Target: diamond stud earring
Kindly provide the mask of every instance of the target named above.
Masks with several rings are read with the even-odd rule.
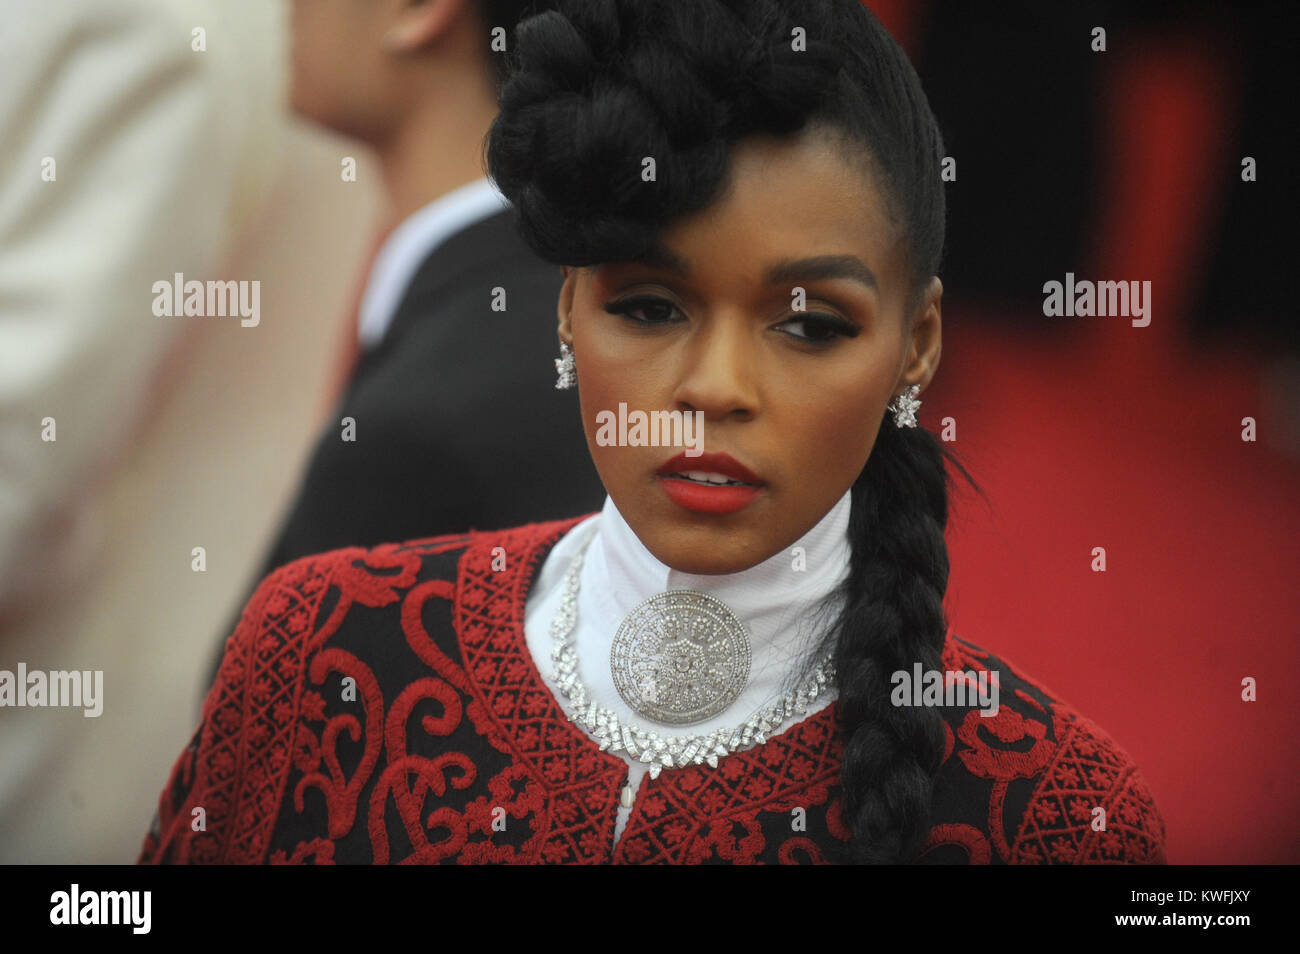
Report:
[[[570,389],[576,385],[575,362],[573,351],[562,339],[560,343],[561,358],[554,359],[557,376],[556,389]]]
[[[917,427],[915,413],[920,407],[922,402],[916,397],[920,389],[919,385],[913,384],[902,394],[896,396],[887,409],[894,412],[896,427]]]

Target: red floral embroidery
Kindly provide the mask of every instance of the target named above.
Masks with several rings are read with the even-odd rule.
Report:
[[[1042,775],[1011,848],[1011,862],[1048,859],[1056,863],[1164,863],[1165,826],[1143,779],[1124,753],[1097,726],[1058,703],[1051,706],[1054,736],[1058,739],[1050,767]],[[1094,809],[1103,809],[1105,830],[1093,829],[1103,819]]]
[[[799,855],[800,853],[808,858],[810,863],[820,865],[829,863],[823,860],[821,851],[818,845],[810,839],[803,837],[792,837],[783,842],[778,851],[778,857],[781,864],[800,864]]]
[[[927,853],[942,845],[951,845],[964,849],[970,864],[988,864],[991,859],[991,849],[988,839],[983,832],[973,826],[962,824],[944,824],[933,827],[923,853]]]
[[[317,838],[309,842],[302,842],[296,847],[291,855],[286,857],[285,851],[278,851],[273,853],[270,860],[270,864],[306,864],[309,858],[313,864],[334,864],[334,842],[326,839]]]
[[[974,709],[966,714],[957,737],[969,748],[958,753],[963,762],[971,772],[982,777],[1000,780],[1032,777],[1048,763],[1055,745],[1045,739],[1046,728],[1042,723],[1025,719],[1013,709],[1000,707],[996,716],[986,717]],[[1029,751],[1017,751],[1010,746],[1028,738],[1035,740]],[[985,739],[991,739],[998,747],[991,746]]]

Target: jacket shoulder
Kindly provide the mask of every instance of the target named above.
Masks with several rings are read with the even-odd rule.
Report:
[[[201,723],[172,769],[138,860],[142,863],[256,863],[266,860],[295,749],[298,719],[325,703],[316,688],[327,675],[356,670],[353,690],[363,695],[387,675],[398,681],[409,676],[415,658],[456,682],[464,680],[457,664],[452,608],[460,603],[460,585],[474,570],[517,599],[522,597],[541,554],[584,516],[506,529],[440,536],[375,546],[341,548],[296,559],[264,577],[245,606],[227,643],[216,678],[204,702]]]
[[[1166,827],[1146,780],[1132,758],[1105,730],[1009,661],[957,636],[949,636],[942,653],[946,671],[987,672],[989,684],[997,686],[995,707],[945,707],[945,761],[935,795],[955,824],[938,826],[927,848],[939,850],[956,846],[965,849],[969,859],[1023,863],[1084,863],[1165,864]]]

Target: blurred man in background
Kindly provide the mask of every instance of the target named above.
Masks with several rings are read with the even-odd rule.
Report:
[[[600,509],[604,491],[587,453],[574,393],[555,390],[555,311],[562,275],[533,255],[516,232],[509,204],[485,175],[483,146],[508,69],[508,53],[517,21],[547,5],[531,0],[379,0],[295,0],[292,21],[292,103],[300,114],[374,149],[387,202],[386,223],[346,342],[359,346],[360,356],[344,363],[345,391],[322,431],[296,499],[269,554],[249,582],[296,558],[346,545],[366,545],[557,518]],[[233,629],[233,617],[219,635],[222,642]]]
[[[484,174],[483,142],[496,111],[515,25],[523,16],[546,6],[533,0],[296,0],[294,7],[292,104],[302,115],[369,145],[377,155],[388,205],[388,224],[361,297],[356,329],[346,332],[362,349],[338,406],[321,435],[299,494],[263,568],[252,580],[297,557],[346,545],[365,545],[570,516],[599,509],[605,494],[587,454],[575,394],[555,390],[555,312],[562,275],[535,257],[515,232],[512,209]]]

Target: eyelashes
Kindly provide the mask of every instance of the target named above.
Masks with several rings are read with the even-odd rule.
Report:
[[[789,337],[803,343],[821,346],[833,343],[841,338],[854,338],[861,330],[852,323],[829,313],[801,312],[777,325]],[[620,316],[635,327],[655,328],[687,321],[673,301],[654,295],[633,295],[604,305],[602,309],[611,314]],[[803,333],[783,330],[789,326],[800,327]],[[646,317],[637,317],[639,312]]]
[[[627,318],[631,323],[641,325],[660,325],[670,323],[670,317],[661,317],[660,319],[636,318],[633,313],[641,311],[649,312],[655,310],[662,316],[666,313],[670,315],[678,310],[672,302],[661,297],[645,295],[634,295],[602,306],[607,312]]]
[[[781,324],[788,326],[793,325],[802,326],[806,334],[786,333],[800,340],[815,343],[829,343],[842,338],[852,338],[857,336],[859,329],[850,323],[829,314],[809,312],[787,320]],[[811,329],[813,334],[806,333]]]

